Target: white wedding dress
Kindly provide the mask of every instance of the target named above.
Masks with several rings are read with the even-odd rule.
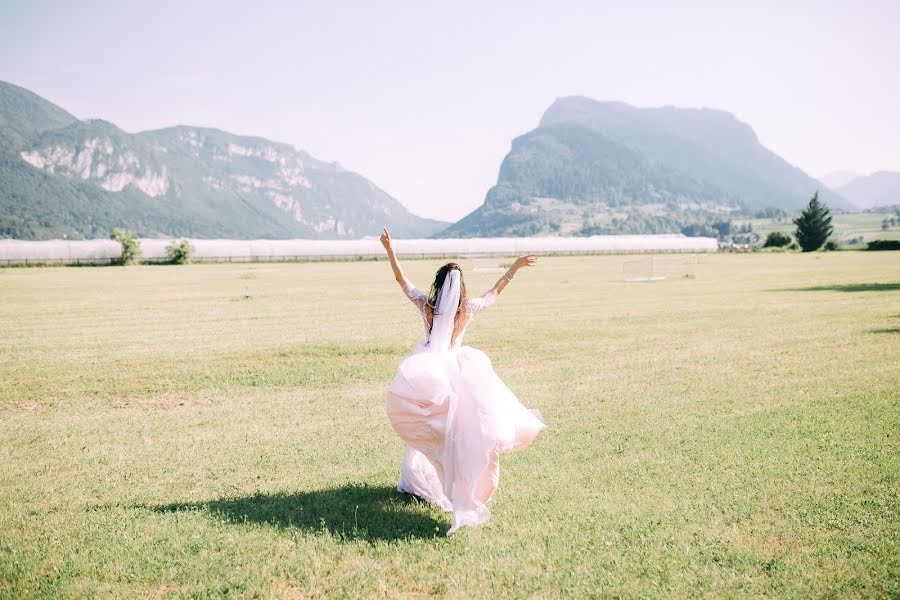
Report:
[[[449,535],[464,525],[476,526],[490,518],[488,505],[499,483],[499,454],[523,448],[530,444],[545,426],[538,412],[526,409],[496,374],[487,355],[477,349],[461,345],[465,327],[452,342],[453,317],[459,302],[459,271],[451,270],[447,275],[434,311],[433,324],[429,331],[426,312],[427,296],[406,281],[404,292],[419,309],[425,323],[426,338],[399,365],[387,395],[387,414],[394,429],[407,444],[397,490],[417,496],[452,513]],[[467,302],[467,326],[475,316],[493,303],[495,295],[489,292]]]

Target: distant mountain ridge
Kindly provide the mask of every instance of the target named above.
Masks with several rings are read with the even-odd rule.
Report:
[[[602,102],[583,97],[560,98],[547,109],[536,129],[513,140],[512,148],[501,165],[497,183],[488,193],[483,205],[439,235],[464,236],[678,232],[686,224],[729,218],[733,214],[768,208],[791,210],[802,207],[818,188],[820,198],[834,209],[850,208],[848,201],[761,145],[753,129],[727,112],[708,109],[638,108],[619,102]]]
[[[0,82],[0,148],[21,145],[33,136],[47,130],[63,127],[77,121],[77,118],[55,105],[27,90],[11,84]]]
[[[142,236],[187,236],[205,238],[276,238],[349,239],[378,234],[385,225],[398,237],[429,237],[448,224],[418,217],[366,178],[287,145],[257,137],[239,136],[215,129],[181,126],[130,134],[103,120],[80,121],[62,109],[23,88],[0,81],[0,236],[26,239],[107,237],[112,227],[128,227]]]
[[[867,176],[858,176],[836,188],[837,192],[844,196],[858,208],[867,209],[883,206],[900,205],[900,172],[880,171]]]
[[[861,176],[857,173],[843,170],[837,170],[839,171],[834,171],[818,178],[818,179],[830,189],[835,190],[855,179]]]

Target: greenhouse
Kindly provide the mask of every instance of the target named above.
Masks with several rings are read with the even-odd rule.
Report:
[[[654,235],[615,235],[579,237],[425,239],[394,240],[394,246],[399,256],[425,258],[436,257],[495,256],[512,256],[530,253],[549,255],[556,254],[658,253],[671,252],[693,253],[718,251],[718,242],[715,238],[689,237],[679,234],[658,234]],[[252,240],[188,239],[195,250],[193,260],[197,262],[323,260],[349,260],[384,256],[384,250],[377,238],[356,240]],[[120,243],[110,240],[50,240],[44,241],[0,240],[0,264],[100,264],[113,262],[120,254]],[[140,243],[144,261],[166,261],[166,248],[173,239],[141,238]]]

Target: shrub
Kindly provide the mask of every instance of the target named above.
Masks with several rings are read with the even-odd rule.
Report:
[[[834,239],[830,239],[825,242],[824,249],[826,251],[836,251],[840,249],[840,242]]]
[[[866,249],[869,250],[900,250],[900,240],[874,240],[869,242]]]
[[[171,264],[185,264],[189,263],[196,249],[191,245],[187,239],[182,239],[180,240],[173,240],[166,248],[167,256]]]
[[[789,234],[779,231],[774,231],[769,233],[764,243],[764,247],[785,247],[791,245],[792,239]]]
[[[142,255],[139,241],[133,231],[116,228],[112,230],[111,238],[121,244],[121,254],[118,263],[122,265],[134,264]]]

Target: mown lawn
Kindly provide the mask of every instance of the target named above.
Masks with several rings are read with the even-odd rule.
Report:
[[[855,247],[850,241],[857,238],[862,238],[862,243],[855,246],[858,248],[864,248],[867,242],[878,239],[887,240],[900,239],[900,228],[894,227],[887,230],[882,230],[881,225],[884,218],[896,217],[896,213],[892,212],[842,213],[832,215],[832,225],[834,229],[832,238],[840,240],[846,246],[850,248]],[[754,232],[758,233],[762,243],[770,232],[778,231],[792,235],[796,229],[790,217],[780,219],[760,219],[738,220],[736,225],[751,224]]]
[[[445,595],[455,597],[897,597],[900,593],[900,252],[843,252],[804,254],[666,256],[663,282],[628,282],[636,257],[548,257],[516,280],[468,332],[467,343],[487,351],[500,375],[527,405],[541,410],[549,426],[530,449],[504,457],[490,524],[446,538],[447,515],[394,492],[402,449],[384,414],[384,393],[396,366],[423,333],[415,311],[393,282],[386,262],[0,269],[0,597],[325,597]],[[501,260],[464,260],[470,293],[489,287]],[[407,262],[408,275],[424,288],[439,261]]]

